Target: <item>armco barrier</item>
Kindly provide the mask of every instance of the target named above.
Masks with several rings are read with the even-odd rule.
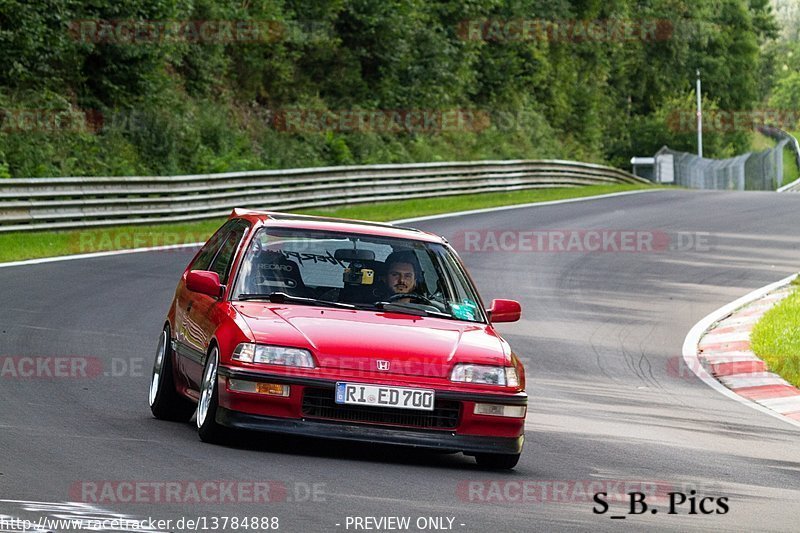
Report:
[[[59,230],[116,225],[188,221],[227,216],[232,208],[239,207],[281,210],[461,194],[553,187],[568,187],[597,184],[644,183],[648,181],[621,170],[600,165],[556,160],[516,160],[324,167],[163,177],[53,178],[10,179],[0,181],[0,232],[42,230]]]

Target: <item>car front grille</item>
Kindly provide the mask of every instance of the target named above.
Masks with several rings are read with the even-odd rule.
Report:
[[[303,399],[302,408],[303,415],[308,417],[352,422],[391,425],[429,429],[454,429],[458,426],[460,411],[460,402],[455,401],[435,400],[434,411],[424,411],[368,406],[341,405],[334,402],[334,389],[326,389],[306,388]]]

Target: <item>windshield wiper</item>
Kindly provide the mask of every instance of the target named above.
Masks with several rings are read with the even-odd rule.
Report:
[[[344,303],[289,295],[283,292],[274,292],[267,294],[242,294],[238,296],[238,300],[242,301],[253,300],[267,300],[273,303],[294,303],[308,305],[315,305],[339,308],[352,309],[356,309],[355,305]]]
[[[452,315],[440,311],[424,309],[415,305],[395,302],[387,302],[383,301],[375,304],[375,307],[382,310],[395,312],[419,316],[430,316],[442,318],[453,319]]]
[[[412,304],[408,304],[396,302],[379,302],[373,305],[366,306],[362,305],[356,305],[345,303],[290,295],[283,292],[274,292],[266,294],[245,293],[238,296],[238,300],[242,301],[255,300],[267,300],[273,303],[294,303],[308,305],[314,305],[348,309],[357,309],[376,308],[382,310],[418,316],[429,316],[452,319],[452,315],[440,311],[424,309]]]

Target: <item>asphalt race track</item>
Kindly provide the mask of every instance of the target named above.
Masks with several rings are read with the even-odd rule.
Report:
[[[201,444],[192,425],[153,420],[147,404],[149,377],[158,335],[179,276],[193,252],[149,252],[0,269],[0,357],[80,356],[89,362],[87,377],[0,376],[0,531],[13,531],[3,519],[51,517],[117,517],[170,519],[212,517],[278,517],[280,532],[356,531],[354,517],[410,517],[409,531],[449,528],[465,532],[609,530],[797,531],[800,512],[800,430],[718,394],[680,365],[681,346],[689,329],[709,312],[753,290],[800,270],[800,196],[782,194],[666,191],[418,222],[416,226],[463,243],[463,232],[479,232],[479,243],[486,251],[461,252],[485,300],[506,297],[522,301],[523,320],[498,327],[526,363],[530,399],[525,452],[513,473],[481,471],[470,457],[415,452],[394,448],[242,435],[234,448]],[[634,230],[670,241],[658,250],[605,251],[494,251],[484,236],[535,230],[584,236],[587,230]],[[243,495],[224,503],[165,502],[119,490],[126,483],[177,483],[184,488],[205,482],[272,482],[274,502],[249,503]],[[661,498],[647,500],[659,511],[626,516],[629,502],[618,497],[626,489],[655,488]],[[714,497],[710,515],[690,514],[690,490],[697,498]],[[674,491],[686,493],[687,501],[670,516],[664,497]],[[598,516],[592,497],[596,491],[608,491],[609,511]],[[718,497],[727,498],[728,513],[718,513]],[[110,488],[104,500],[92,487]],[[444,516],[443,523],[417,520]],[[377,530],[390,530],[392,523],[383,521]],[[189,531],[172,524],[171,531]]]

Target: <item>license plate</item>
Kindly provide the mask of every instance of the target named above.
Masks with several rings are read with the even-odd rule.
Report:
[[[336,397],[334,401],[338,404],[374,406],[432,411],[434,407],[434,391],[432,390],[351,383],[337,382],[336,387]]]

